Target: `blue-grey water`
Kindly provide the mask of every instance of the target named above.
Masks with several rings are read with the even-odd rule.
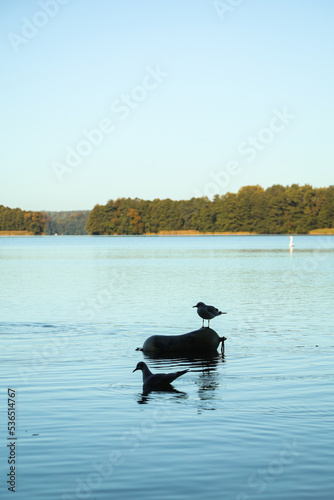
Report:
[[[293,253],[289,251],[289,236],[107,237],[51,237],[0,237],[0,284],[1,402],[0,497],[5,498],[44,500],[62,499],[213,500],[219,498],[238,500],[264,499],[331,500],[334,492],[334,401],[333,274],[334,236],[295,236]],[[151,334],[177,335],[199,328],[202,322],[192,307],[200,300],[213,305],[229,313],[212,320],[211,327],[227,338],[224,357],[219,353],[208,359],[194,358],[150,359],[135,349]],[[141,372],[132,372],[139,360],[145,360],[153,371],[172,371],[188,368],[189,372],[174,382],[175,392],[153,392],[146,396],[142,394]],[[15,493],[8,491],[7,476],[9,469],[7,394],[8,387],[16,391]]]

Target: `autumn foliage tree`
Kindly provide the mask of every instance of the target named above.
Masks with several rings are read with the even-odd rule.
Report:
[[[188,200],[155,199],[151,201],[138,199],[122,198],[111,200],[105,205],[96,205],[89,215],[86,228],[92,234],[130,234],[157,233],[167,231],[185,231],[190,230],[202,232],[247,232],[263,234],[298,233],[306,233],[313,229],[334,228],[334,185],[327,188],[314,188],[309,185],[301,186],[294,184],[290,186],[274,185],[264,190],[260,185],[242,187],[237,193],[227,193],[221,196],[216,195],[211,202],[207,197],[195,198]]]
[[[35,235],[42,234],[45,230],[47,219],[44,213],[40,212],[30,211],[24,211],[18,208],[13,209],[0,205],[0,231],[26,231]]]

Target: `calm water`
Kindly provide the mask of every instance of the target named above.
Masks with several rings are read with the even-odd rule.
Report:
[[[334,487],[334,405],[333,272],[334,236],[295,236],[293,253],[289,252],[287,236],[127,237],[51,237],[0,237],[0,279],[1,403],[0,498],[60,500],[80,499],[195,500],[224,498],[229,500],[272,499],[332,499]],[[225,358],[218,354],[210,359],[149,359],[135,350],[151,334],[176,335],[199,328],[202,322],[192,307],[200,300],[214,305],[229,313],[213,320],[211,325],[219,334],[227,336]],[[141,372],[131,373],[137,362],[144,359],[154,372],[189,368],[190,372],[174,382],[175,392],[152,392],[147,398],[142,395]],[[16,389],[16,494],[7,491],[8,458],[7,435],[7,387]]]

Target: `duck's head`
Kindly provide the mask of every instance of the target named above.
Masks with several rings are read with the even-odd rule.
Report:
[[[206,305],[202,302],[198,302],[195,306],[192,307],[198,307],[196,308],[201,307]]]
[[[138,362],[137,366],[136,367],[133,371],[134,372],[138,370],[143,370],[148,366],[143,362]]]

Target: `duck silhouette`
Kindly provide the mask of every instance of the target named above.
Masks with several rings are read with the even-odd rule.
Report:
[[[133,372],[141,369],[143,377],[143,388],[144,392],[155,390],[169,390],[172,388],[171,383],[176,379],[184,374],[189,371],[188,369],[176,372],[170,373],[161,373],[153,374],[150,370],[145,362],[139,362]]]

